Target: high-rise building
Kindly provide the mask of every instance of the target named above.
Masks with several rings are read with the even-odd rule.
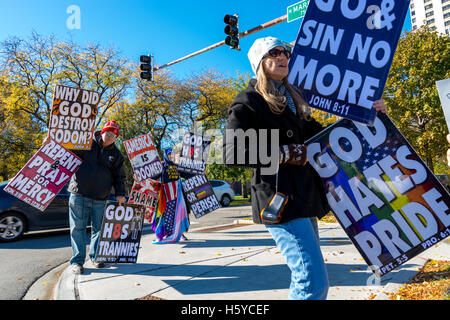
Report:
[[[443,33],[450,34],[450,0],[411,0],[410,5],[410,9],[412,26],[412,30],[415,30],[425,24],[426,24],[433,30]]]

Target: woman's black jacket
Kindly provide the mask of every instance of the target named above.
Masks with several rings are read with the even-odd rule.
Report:
[[[255,89],[256,79],[251,79],[247,88],[239,93],[234,100],[228,110],[228,121],[224,139],[223,154],[225,164],[232,166],[243,166],[255,168],[252,175],[251,194],[253,219],[254,223],[262,223],[260,213],[263,208],[267,207],[276,190],[276,174],[261,175],[261,168],[267,165],[267,160],[262,159],[258,154],[261,144],[268,140],[263,139],[257,143],[250,143],[248,139],[243,147],[236,137],[233,137],[228,129],[257,129],[279,129],[279,146],[290,144],[302,144],[323,129],[322,125],[313,119],[308,120],[299,118],[287,106],[282,114],[278,115],[271,112],[268,104],[264,99]],[[329,212],[330,208],[326,198],[321,179],[311,165],[308,163],[304,166],[285,164],[279,165],[278,178],[278,191],[288,196],[288,201],[282,215],[281,223],[302,217],[322,217]],[[253,161],[249,155],[253,150],[249,147],[256,148],[257,160]],[[244,157],[246,163],[238,162],[238,152]],[[279,149],[272,158],[278,160]],[[270,154],[271,146],[265,148]]]

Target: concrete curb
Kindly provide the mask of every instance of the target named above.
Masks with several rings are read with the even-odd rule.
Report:
[[[410,260],[401,268],[381,278],[381,283],[373,285],[367,284],[360,285],[356,281],[356,285],[348,288],[345,284],[340,284],[340,280],[335,277],[334,294],[329,297],[332,300],[343,298],[353,299],[360,296],[362,300],[370,299],[377,300],[390,300],[389,293],[395,292],[405,284],[409,282],[418,272],[419,268],[423,267],[427,260],[431,258],[438,260],[439,258],[449,259],[447,252],[450,245],[450,239],[428,250]],[[84,298],[86,287],[92,281],[102,280],[102,278],[97,279],[88,273],[86,276],[89,281],[81,280],[85,278],[72,274],[69,267],[69,261],[52,270],[34,283],[26,295],[25,300],[43,300],[79,300]],[[188,233],[192,232],[192,240],[201,237],[198,233],[204,232],[207,239],[215,236],[211,233],[218,232],[217,237],[221,238],[228,232],[223,230],[239,227],[247,228],[254,224],[252,220],[242,219],[238,219],[231,223],[190,229]],[[342,233],[340,229],[329,228],[324,230],[324,241],[329,241],[330,237],[342,237],[338,230]],[[330,259],[328,263],[332,266],[336,264],[336,260],[331,260],[330,258],[337,257],[341,255],[333,255],[335,250],[332,244],[325,244],[327,254]],[[42,282],[49,282],[53,278],[56,283],[52,291],[54,297],[49,297],[49,292],[50,286],[46,286],[46,292],[42,287]],[[349,254],[348,259],[352,258],[352,264],[360,257],[351,246],[352,250],[348,252],[343,249],[345,254]],[[338,273],[347,272],[350,267],[349,263],[343,263]],[[170,283],[165,283],[164,291],[168,294],[174,284]],[[182,282],[184,287],[188,286],[187,279],[177,279],[177,285]],[[199,261],[195,261],[188,264],[190,268],[195,268]],[[115,273],[114,269],[110,270],[104,278],[106,279]],[[125,275],[130,279],[140,272],[130,274]],[[221,266],[206,274],[213,273],[225,266]],[[362,291],[357,296],[350,291]],[[129,285],[126,281],[131,281],[132,286],[135,280],[125,280],[125,284]],[[179,267],[174,266],[170,271],[179,269]],[[177,261],[170,261],[171,265]],[[143,285],[135,288],[144,288]],[[368,291],[373,294],[369,297]],[[167,295],[161,298],[168,299]],[[223,255],[220,259],[227,258]],[[256,230],[262,230],[260,226]],[[367,276],[372,275],[368,271]],[[355,272],[360,269],[356,267]],[[184,245],[182,242],[177,245]],[[106,295],[110,294],[105,290]],[[195,241],[186,243],[195,243]],[[193,278],[197,277],[202,278],[197,275]],[[144,270],[146,274],[148,270]],[[154,286],[153,283],[150,287]]]
[[[44,276],[46,278],[59,274],[58,280],[52,291],[52,295],[40,293],[35,287],[27,293],[27,300],[79,300],[80,298],[77,288],[78,276],[71,273],[68,267],[71,265],[67,262],[62,265],[54,269]],[[225,228],[232,228],[244,224],[253,224],[253,221],[249,220],[234,220],[232,224],[224,224],[215,226],[211,226],[199,228],[193,228],[188,231],[192,232],[204,232],[210,229]],[[40,283],[46,279],[42,279],[42,281],[36,281]]]
[[[56,286],[54,291],[53,300],[79,300],[79,296],[77,294],[77,289],[78,275],[72,274],[70,271],[70,265],[67,261],[66,267],[62,273]]]
[[[397,292],[403,285],[409,283],[412,278],[418,273],[418,268],[423,267],[427,260],[420,257],[420,255],[414,258],[419,260],[423,262],[417,264],[412,268],[417,270],[416,272],[409,274],[399,272],[390,278],[388,283],[384,286],[381,292],[375,296],[374,300],[391,300],[388,294]]]
[[[58,266],[57,266],[45,274],[33,283],[30,287],[25,295],[21,300],[54,300],[55,291],[58,286],[63,272],[70,264],[66,262]],[[48,285],[42,285],[46,283]]]
[[[432,259],[436,260],[440,260],[440,258],[446,258],[445,260],[449,260],[446,257],[440,255],[439,252],[443,250],[442,247],[450,247],[450,239],[447,239],[428,249],[410,260],[408,263],[412,264],[412,266],[408,268],[411,273],[395,273],[379,294],[373,300],[392,300],[387,294],[397,292],[400,288],[407,284],[419,273],[419,269],[425,265],[428,260]],[[444,249],[444,252],[449,252],[449,251]]]
[[[224,224],[197,228],[189,228],[188,234],[190,232],[206,232],[211,229],[211,233],[214,230],[224,228],[224,229],[229,228],[238,227],[244,225],[248,225],[253,224],[255,223],[251,220],[246,220],[241,219],[237,220],[234,220],[233,223]]]

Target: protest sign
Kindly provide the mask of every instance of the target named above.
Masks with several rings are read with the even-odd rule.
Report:
[[[373,102],[381,98],[403,25],[410,1],[388,0],[377,1],[373,0],[343,1],[327,0],[311,0],[309,4],[295,43],[289,65],[290,72],[288,78],[290,83],[301,89],[304,99],[311,107],[359,122],[370,124],[374,121],[376,114],[373,108]]]
[[[81,165],[82,160],[74,154],[55,141],[49,138],[7,185],[3,190],[43,212],[51,202]]]
[[[155,146],[152,139],[151,134],[146,134],[141,136],[140,136],[123,142],[134,172],[136,175],[136,181],[142,181],[148,179],[153,179],[162,173],[163,169],[162,165]]]
[[[306,142],[309,161],[323,180],[328,203],[337,219],[366,262],[376,274],[384,275],[450,235],[450,196],[391,121],[386,114],[378,114],[372,127],[345,119],[339,121],[324,130]]]
[[[177,160],[176,166],[178,171],[193,174],[201,174],[205,173],[209,150],[209,147],[211,143],[211,137],[207,137],[200,134],[196,134],[191,132],[186,132],[183,137],[183,141],[181,151]]]
[[[450,132],[450,78],[444,80],[436,81],[436,84],[442,107],[447,126],[447,130],[449,130]]]
[[[113,263],[135,263],[137,260],[144,219],[145,209],[145,205],[127,204],[120,205],[116,202],[109,200],[106,204],[104,218],[95,260],[98,262]]]
[[[95,119],[98,112],[98,104],[100,100],[100,94],[96,92],[59,85],[56,85],[55,90],[52,109],[49,126],[49,136],[67,149],[86,150],[90,150],[94,134]]]
[[[134,182],[128,201],[128,203],[133,204],[137,204],[144,205],[146,208],[145,219],[150,222],[156,210],[161,184],[157,181],[150,179],[139,182]]]
[[[188,209],[191,209],[197,219],[198,218],[219,208],[220,208],[219,202],[210,184],[205,175],[197,175],[182,181],[182,187],[185,198],[187,201],[187,205]]]

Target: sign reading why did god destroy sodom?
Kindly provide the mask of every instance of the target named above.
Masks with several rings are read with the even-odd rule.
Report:
[[[289,82],[302,90],[303,96],[310,106],[339,116],[363,123],[373,124],[376,114],[373,105],[374,101],[381,99],[385,85],[409,5],[410,0],[356,0],[352,1],[320,0],[311,0],[309,4],[295,43],[291,58],[289,62]]]
[[[383,275],[406,262],[423,251],[449,236],[450,232],[450,195],[424,163],[385,113],[376,117],[373,128],[346,119],[340,120],[306,142],[308,155],[311,164],[322,178],[328,202],[337,219],[364,259],[376,274]]]
[[[94,136],[95,122],[98,111],[98,104],[100,100],[100,94],[96,92],[59,85],[56,84],[51,115],[49,126],[49,136],[57,142],[67,149],[80,150],[90,150],[92,142]]]

